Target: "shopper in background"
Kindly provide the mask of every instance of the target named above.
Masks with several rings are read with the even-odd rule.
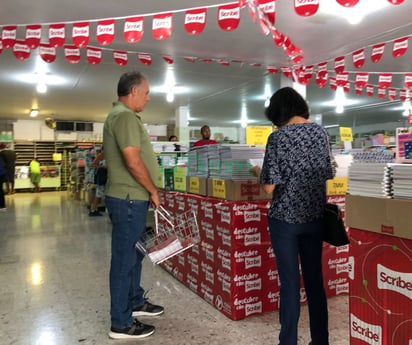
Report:
[[[5,196],[4,197],[3,182],[5,181],[6,175],[6,166],[5,161],[3,157],[2,152],[0,152],[0,211],[6,211]]]
[[[29,164],[29,168],[30,180],[31,182],[34,186],[34,192],[40,192],[41,190],[40,185],[41,177],[41,173],[40,164],[36,157],[34,157]]]
[[[267,193],[273,193],[272,203],[268,212],[268,221],[271,240],[277,263],[280,282],[280,309],[279,316],[281,327],[279,338],[279,345],[297,345],[298,333],[298,322],[300,314],[300,284],[299,257],[308,304],[312,345],[328,345],[328,312],[322,274],[322,224],[323,212],[326,201],[326,180],[333,177],[330,159],[327,134],[323,128],[309,120],[309,110],[306,101],[292,87],[280,88],[271,98],[269,106],[266,110],[266,116],[274,125],[278,126],[278,131],[271,134],[268,138],[263,165],[260,174],[260,182]],[[252,169],[259,175],[259,167]]]
[[[169,137],[169,141],[173,142],[177,142],[178,140],[177,136],[176,135],[172,135]]]
[[[15,192],[14,188],[15,174],[15,165],[17,156],[15,152],[16,151],[11,150],[7,144],[3,143],[0,146],[1,153],[3,157],[5,163],[6,171],[5,181],[6,185],[6,194],[14,194]]]
[[[203,125],[200,130],[202,138],[201,140],[196,141],[193,145],[193,147],[206,146],[204,145],[218,144],[218,142],[212,139],[210,139],[211,134],[210,127],[207,125]]]
[[[106,187],[106,204],[112,224],[112,251],[110,273],[111,316],[111,329],[108,337],[115,339],[144,338],[154,333],[154,326],[141,323],[133,317],[140,316],[154,316],[161,315],[164,311],[164,307],[152,304],[144,297],[144,290],[141,286],[142,261],[144,257],[135,247],[136,242],[144,240],[146,225],[146,216],[150,202],[155,209],[161,205],[158,191],[153,181],[156,179],[158,166],[150,139],[139,114],[144,108],[149,99],[149,83],[142,74],[136,71],[123,74],[120,78],[117,87],[118,101],[113,103],[113,107],[105,121],[103,133],[104,154],[108,171],[108,179]]]
[[[94,183],[95,191],[93,197],[91,198],[89,216],[92,217],[98,216],[102,216],[98,209],[98,207],[104,197],[105,190],[105,186],[107,182],[107,168],[105,164],[104,155],[103,151],[96,154],[96,156],[91,165],[94,169]]]

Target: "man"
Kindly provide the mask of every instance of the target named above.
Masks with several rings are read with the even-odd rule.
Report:
[[[15,152],[9,148],[7,144],[2,143],[0,146],[1,153],[3,157],[5,163],[6,173],[4,180],[6,183],[6,194],[14,194],[15,192],[14,188],[15,176],[15,165],[17,156]]]
[[[208,125],[205,125],[201,127],[200,131],[201,131],[202,138],[203,139],[199,140],[193,144],[193,147],[206,146],[204,145],[218,144],[218,142],[214,140],[210,139],[211,133],[210,129]]]
[[[31,183],[34,185],[34,192],[40,192],[41,190],[40,186],[41,176],[41,172],[40,163],[37,158],[38,157],[34,157],[29,164],[30,178]]]
[[[108,337],[115,339],[127,339],[142,338],[152,335],[155,329],[152,325],[145,325],[133,317],[140,316],[155,316],[163,314],[165,308],[149,303],[144,296],[144,290],[140,285],[143,255],[135,249],[136,242],[143,240],[146,226],[146,219],[149,203],[155,208],[160,207],[160,199],[154,182],[157,172],[157,161],[148,134],[138,113],[142,112],[149,99],[149,84],[141,73],[134,71],[123,74],[120,78],[117,87],[118,101],[113,103],[113,107],[105,121],[103,133],[104,152],[108,174],[108,179],[106,187],[106,204],[112,224],[112,252],[110,272],[111,314],[111,329]]]

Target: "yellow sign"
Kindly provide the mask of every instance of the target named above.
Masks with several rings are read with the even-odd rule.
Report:
[[[251,145],[266,145],[268,137],[272,132],[272,127],[270,126],[248,126],[246,129],[246,144]]]
[[[191,192],[189,193],[200,194],[200,181],[199,177],[189,177],[189,190],[187,191]]]
[[[338,177],[327,181],[327,195],[330,196],[341,195],[345,195],[347,192],[348,182],[348,178],[344,177]]]
[[[213,193],[212,194],[214,197],[226,199],[226,191],[225,180],[219,179],[213,179],[212,182]]]
[[[351,142],[353,141],[352,128],[348,127],[341,127],[339,128],[340,132],[341,141],[347,141]]]

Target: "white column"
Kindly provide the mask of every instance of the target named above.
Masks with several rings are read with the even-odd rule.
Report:
[[[178,138],[179,142],[185,143],[189,146],[190,133],[188,125],[189,123],[189,108],[186,106],[179,106],[175,111],[175,134]]]

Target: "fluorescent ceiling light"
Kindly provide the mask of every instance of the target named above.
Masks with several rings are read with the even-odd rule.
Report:
[[[38,93],[46,93],[47,91],[47,85],[44,83],[39,83],[38,85],[37,83],[36,89]]]
[[[345,7],[332,0],[328,0],[326,1],[321,1],[319,11],[318,13],[322,13],[345,18],[350,24],[358,24],[363,18],[365,16],[369,14],[380,10],[386,7],[391,6],[388,1],[365,0],[359,1],[359,3],[352,7]]]
[[[39,110],[37,109],[31,109],[30,114],[29,113],[30,117],[37,117],[39,113]]]

